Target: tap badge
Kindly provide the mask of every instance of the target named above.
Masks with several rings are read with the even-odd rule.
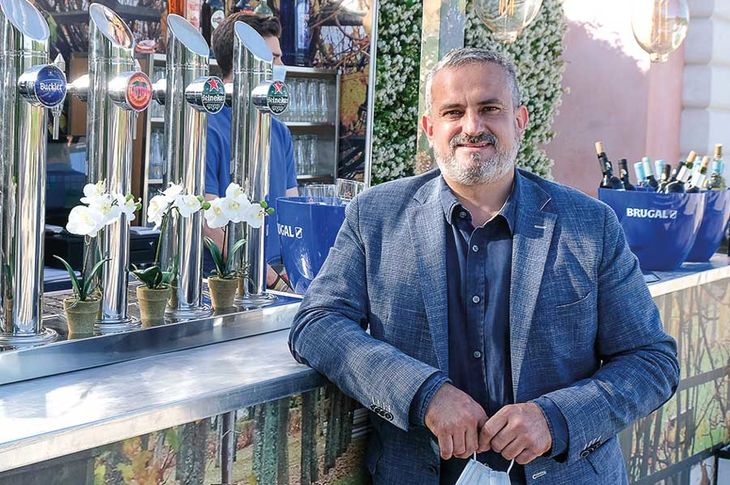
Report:
[[[129,77],[127,84],[126,95],[126,100],[129,107],[135,111],[142,111],[147,108],[152,98],[152,85],[147,75],[141,72],[138,72]]]
[[[57,67],[53,65],[46,65],[38,71],[34,84],[35,95],[39,103],[47,108],[51,108],[60,104],[64,101],[66,94],[66,81],[64,73]]]
[[[203,86],[203,91],[201,99],[203,109],[207,112],[213,114],[220,112],[225,104],[226,98],[224,84],[220,78],[213,76],[206,80]]]
[[[269,88],[267,98],[267,104],[271,113],[275,115],[279,115],[287,110],[289,103],[289,96],[288,87],[283,81],[274,81]]]

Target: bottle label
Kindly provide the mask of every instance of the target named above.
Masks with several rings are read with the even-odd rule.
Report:
[[[682,166],[682,167],[677,177],[677,180],[684,182],[686,182],[689,177],[690,173],[692,173],[687,170],[686,166]]]

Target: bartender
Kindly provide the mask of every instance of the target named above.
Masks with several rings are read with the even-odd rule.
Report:
[[[272,16],[264,17],[240,12],[227,17],[212,34],[212,45],[224,83],[232,82],[232,66],[235,22],[242,21],[254,28],[263,38],[272,52],[274,65],[282,65],[282,54],[279,39],[282,30],[279,21]],[[220,113],[208,116],[205,192],[207,201],[223,196],[230,182],[231,138],[232,110],[226,106]],[[274,208],[278,197],[298,195],[293,145],[289,128],[272,116],[268,202]],[[265,257],[267,264],[267,288],[291,292],[282,263],[280,244],[276,228],[276,215],[266,217],[265,232]],[[211,237],[222,249],[224,237],[223,229],[212,229],[204,225],[205,236]],[[204,267],[207,274],[213,269],[212,259],[206,250]]]

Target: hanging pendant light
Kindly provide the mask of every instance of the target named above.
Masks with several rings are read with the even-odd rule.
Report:
[[[542,4],[542,0],[474,0],[475,13],[494,34],[495,38],[504,43],[513,43],[524,29],[534,20],[538,13]]]
[[[687,34],[689,19],[689,10],[686,0],[635,0],[632,15],[632,27],[635,39],[643,50],[649,53],[651,62],[666,62],[670,53],[676,50],[683,42]]]

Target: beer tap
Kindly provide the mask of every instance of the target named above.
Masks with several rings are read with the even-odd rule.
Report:
[[[0,167],[3,175],[0,179],[0,305],[0,346],[36,345],[55,339],[57,333],[42,326],[41,303],[43,289],[43,251],[45,212],[47,108],[55,117],[54,137],[58,136],[57,122],[66,94],[66,83],[62,60],[52,64],[48,64],[49,28],[41,13],[28,0],[3,0],[0,4],[0,83],[4,88],[0,93]]]
[[[205,191],[205,163],[207,128],[207,115],[217,113],[223,109],[226,97],[222,80],[218,77],[209,75],[209,47],[197,29],[181,16],[170,14],[167,18],[167,42],[166,77],[156,82],[153,87],[153,98],[165,107],[166,168],[162,184],[173,183],[182,185],[188,194],[203,195]],[[166,311],[169,318],[176,320],[198,318],[210,315],[210,309],[202,304],[203,212],[196,212],[189,218],[173,218],[161,243],[160,262],[164,271],[176,270],[173,286],[173,295]]]

